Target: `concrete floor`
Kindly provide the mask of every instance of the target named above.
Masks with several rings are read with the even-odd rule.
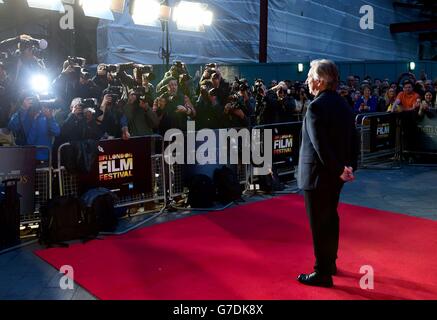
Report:
[[[357,179],[354,183],[346,185],[342,194],[341,202],[373,208],[381,209],[424,218],[437,221],[437,168],[404,166],[401,170],[360,170],[357,174]],[[91,300],[96,298],[76,284],[73,290],[62,290],[59,285],[61,274],[55,269],[34,255],[32,251],[41,248],[36,242],[19,249],[0,255],[0,300]],[[185,217],[192,213],[179,211],[177,212],[167,212],[150,222],[145,223],[144,226]],[[120,222],[119,230],[125,230],[150,217],[148,214]],[[245,202],[261,201],[272,196],[258,196],[245,197]]]

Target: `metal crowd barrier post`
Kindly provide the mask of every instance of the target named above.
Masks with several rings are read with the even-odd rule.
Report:
[[[360,144],[359,163],[361,168],[372,169],[400,169],[400,129],[399,120],[396,114],[388,113],[368,113],[364,114],[361,114],[356,117],[356,121],[360,123],[356,128],[359,132]],[[376,141],[371,141],[378,139],[380,124],[372,126],[372,121],[381,121],[380,118],[390,118],[382,125],[386,125],[382,129],[381,135],[382,139],[389,139],[385,143],[390,146],[390,140],[394,138],[393,147],[385,148],[383,145],[379,150],[375,147]],[[391,121],[394,121],[394,128],[391,128],[392,124]],[[386,132],[387,128],[387,124],[389,129],[388,133]],[[372,132],[373,128],[377,132]],[[392,131],[394,129],[394,134]]]
[[[152,192],[130,195],[119,198],[115,204],[116,208],[133,206],[146,203],[162,201],[164,206],[165,206],[167,200],[166,187],[166,181],[164,169],[165,168],[164,159],[164,145],[162,136],[156,135],[151,135],[147,137],[157,138],[160,143],[160,153],[151,155],[152,186]],[[58,169],[57,167],[59,186],[59,191],[61,196],[69,195],[74,196],[79,196],[79,183],[77,175],[68,173],[67,169],[62,164],[62,149],[72,144],[68,143],[64,143],[58,149]]]

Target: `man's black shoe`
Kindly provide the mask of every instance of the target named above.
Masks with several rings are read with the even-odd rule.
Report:
[[[298,281],[303,284],[311,286],[316,286],[329,288],[333,286],[333,282],[332,277],[331,275],[322,275],[319,273],[315,272],[311,274],[302,274],[297,277]]]

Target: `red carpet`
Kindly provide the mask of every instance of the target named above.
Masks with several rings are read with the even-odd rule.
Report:
[[[331,289],[315,288],[301,285],[295,279],[299,273],[312,270],[313,261],[312,244],[302,196],[286,196],[261,202],[238,206],[225,211],[190,217],[137,230],[123,236],[108,237],[104,240],[95,240],[85,244],[74,245],[69,248],[57,248],[39,251],[35,253],[58,269],[64,264],[73,266],[75,281],[100,299],[214,299],[268,299],[437,299],[437,222],[350,205],[340,205],[341,230],[339,258],[338,262],[339,274],[334,279],[335,287]],[[364,290],[360,288],[360,268],[365,264],[374,268],[374,290]]]

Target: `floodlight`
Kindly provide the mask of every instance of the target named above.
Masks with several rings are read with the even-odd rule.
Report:
[[[199,3],[185,1],[181,1],[177,7],[174,10],[173,18],[177,25],[178,29],[182,30],[193,31],[204,31],[204,25],[208,26],[211,25],[213,18],[213,13],[207,10],[207,5]]]
[[[61,0],[27,0],[29,7],[48,10],[57,11],[61,13],[65,13],[65,9],[63,5]]]
[[[160,2],[156,0],[135,0],[132,7],[132,18],[135,24],[139,25],[152,26],[159,26],[160,8]]]
[[[409,69],[410,71],[414,71],[416,68],[416,63],[414,62],[410,62],[409,65]]]
[[[114,21],[114,16],[111,10],[112,2],[111,0],[81,0],[80,3],[83,9],[86,16],[93,17],[101,19],[110,20]]]

